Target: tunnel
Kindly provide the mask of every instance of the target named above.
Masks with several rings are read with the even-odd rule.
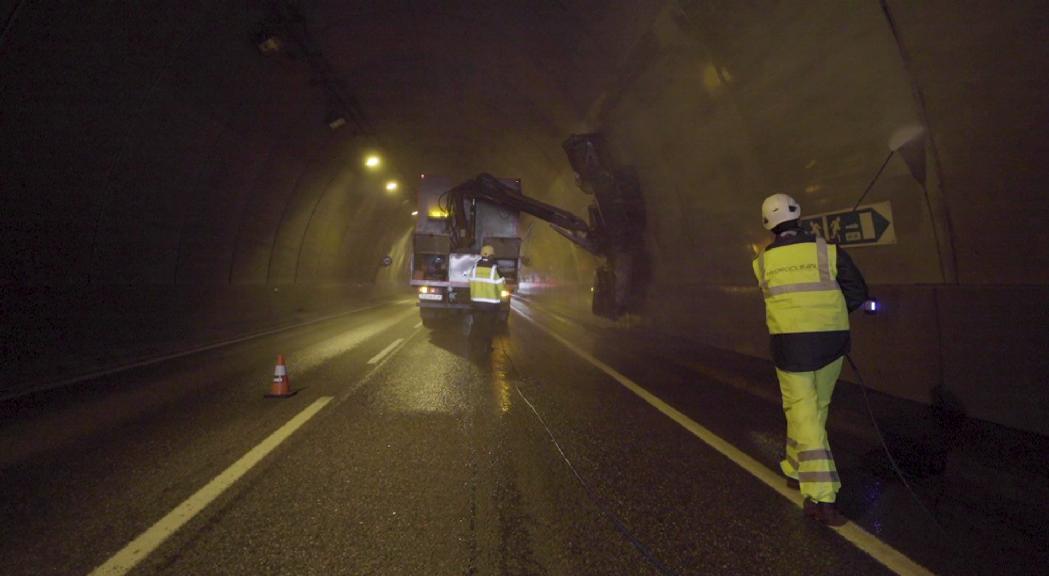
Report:
[[[1043,194],[1049,176],[1049,6],[1037,0],[953,3],[898,0],[352,0],[261,0],[194,2],[73,2],[6,0],[0,41],[0,309],[3,377],[0,381],[0,574],[1039,574],[1049,559],[1049,205]],[[762,225],[763,200],[784,193],[800,206],[800,232],[860,269],[871,298],[847,318],[852,344],[824,420],[842,486],[836,505],[847,524],[825,527],[780,465],[791,440],[756,267],[777,237]],[[466,322],[428,323],[417,274],[426,189],[469,181],[488,173],[529,199],[593,224],[595,212],[628,240],[631,265],[528,210],[498,212],[520,218],[506,323],[478,343]],[[602,159],[638,200],[634,208],[607,199],[572,159],[572,138],[597,138]],[[613,313],[601,312],[602,275],[615,267],[630,284],[628,301]]]

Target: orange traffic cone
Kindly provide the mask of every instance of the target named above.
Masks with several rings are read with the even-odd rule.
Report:
[[[292,396],[297,393],[290,390],[290,384],[283,355],[278,355],[275,368],[272,384],[271,393],[264,395],[268,398],[284,398]]]

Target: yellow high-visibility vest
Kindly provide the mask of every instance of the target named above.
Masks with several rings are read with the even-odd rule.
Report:
[[[763,292],[766,306],[766,320],[770,334],[841,331],[849,330],[848,314],[843,294],[837,282],[837,247],[826,243],[823,238],[817,236],[816,243],[806,242],[777,247],[769,252],[763,250],[753,262],[754,273]]]
[[[471,300],[475,302],[494,303],[501,303],[501,291],[505,283],[505,279],[499,276],[496,266],[489,267],[477,266],[475,265],[470,274],[470,294]]]

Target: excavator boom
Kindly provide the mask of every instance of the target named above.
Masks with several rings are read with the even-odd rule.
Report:
[[[518,216],[523,212],[550,223],[554,230],[598,258],[593,289],[592,310],[595,314],[613,319],[638,308],[643,299],[642,289],[647,279],[648,262],[644,250],[645,210],[638,180],[632,170],[618,165],[610,156],[600,134],[571,135],[562,145],[583,192],[594,197],[585,220],[568,211],[523,195],[518,179],[499,179],[485,172],[453,187],[444,179],[427,178],[419,193],[419,216],[413,241],[412,285],[419,287],[424,321],[448,310],[469,309],[464,272],[475,262],[483,244],[492,245],[499,270],[510,286],[516,286],[521,263],[522,237],[518,230]],[[508,300],[502,312],[508,314]]]
[[[462,183],[447,191],[440,201],[443,208],[449,215],[454,248],[471,245],[474,240],[471,234],[473,227],[469,224],[470,213],[467,202],[471,200],[481,200],[517,212],[523,212],[548,222],[561,234],[596,255],[599,251],[598,233],[586,222],[568,211],[528,197],[489,174],[484,173]]]

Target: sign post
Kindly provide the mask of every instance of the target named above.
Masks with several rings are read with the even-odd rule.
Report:
[[[822,235],[828,242],[850,247],[895,244],[896,238],[890,201],[860,206],[853,210],[833,212],[812,215],[800,219],[801,228],[816,235]]]

